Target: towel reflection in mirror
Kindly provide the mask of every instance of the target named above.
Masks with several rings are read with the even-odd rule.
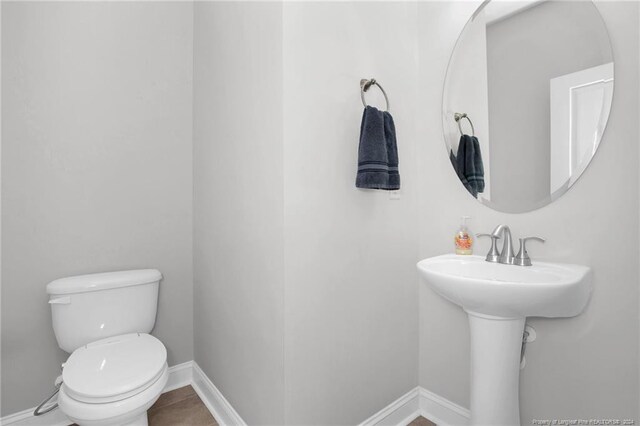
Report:
[[[458,146],[457,154],[454,154],[452,149],[450,152],[450,159],[454,169],[460,180],[466,189],[477,199],[478,193],[482,193],[485,189],[484,174],[484,167],[479,142],[476,136],[470,136],[466,134],[462,134]]]

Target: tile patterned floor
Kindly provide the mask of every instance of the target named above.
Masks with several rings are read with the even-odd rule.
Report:
[[[422,416],[419,416],[411,422],[408,426],[436,426],[436,424],[434,423]]]
[[[200,399],[191,386],[187,386],[163,394],[148,411],[148,418],[149,426],[218,426],[217,422]],[[434,423],[423,417],[419,416],[411,422],[408,426],[436,426]]]
[[[157,401],[148,412],[149,426],[173,426],[177,425],[190,426],[217,426],[218,424],[190,385],[164,394]],[[419,416],[411,422],[408,426],[436,426],[434,423],[423,417]]]
[[[177,425],[192,426],[218,426],[217,422],[200,399],[191,386],[187,386],[163,394],[149,410],[148,415],[149,426],[173,426]]]

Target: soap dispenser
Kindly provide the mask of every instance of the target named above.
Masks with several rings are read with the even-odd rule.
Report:
[[[471,218],[468,216],[461,216],[461,224],[459,229],[454,238],[455,242],[455,250],[456,254],[461,255],[471,255],[473,252],[473,240],[472,235],[468,229],[467,224],[467,220]]]

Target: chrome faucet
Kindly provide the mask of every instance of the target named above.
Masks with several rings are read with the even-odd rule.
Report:
[[[520,248],[518,254],[514,255],[512,238],[510,229],[507,225],[501,224],[495,228],[491,234],[477,234],[476,237],[490,237],[492,241],[490,250],[485,259],[488,262],[522,266],[531,266],[531,260],[528,255],[526,248],[526,242],[529,240],[536,240],[544,243],[545,239],[538,237],[530,237],[520,238]],[[504,240],[502,251],[498,253],[497,246],[497,240],[501,238],[505,239]]]
[[[520,266],[532,266],[531,260],[526,249],[526,242],[529,240],[535,240],[544,243],[545,239],[538,237],[533,236],[531,237],[519,238],[520,243],[520,247],[519,251],[514,260],[514,264]]]
[[[497,249],[497,240],[501,237],[485,233],[476,234],[476,237],[487,237],[491,238],[491,245],[490,250],[487,254],[485,260],[488,262],[497,263],[499,259],[500,255]]]
[[[512,238],[510,228],[506,225],[502,224],[497,226],[494,230],[491,235],[496,238],[502,237],[504,241],[502,250],[499,255],[498,259],[498,263],[509,264],[513,264],[515,256],[513,248]]]

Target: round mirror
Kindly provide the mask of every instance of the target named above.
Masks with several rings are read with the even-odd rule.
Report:
[[[599,145],[610,113],[614,84],[614,66],[611,46],[605,23],[592,1],[525,1],[485,1],[465,26],[457,42],[448,67],[443,96],[443,124],[447,152],[458,177],[468,192],[482,203],[496,210],[512,213],[526,212],[545,206],[565,193],[587,168]]]

